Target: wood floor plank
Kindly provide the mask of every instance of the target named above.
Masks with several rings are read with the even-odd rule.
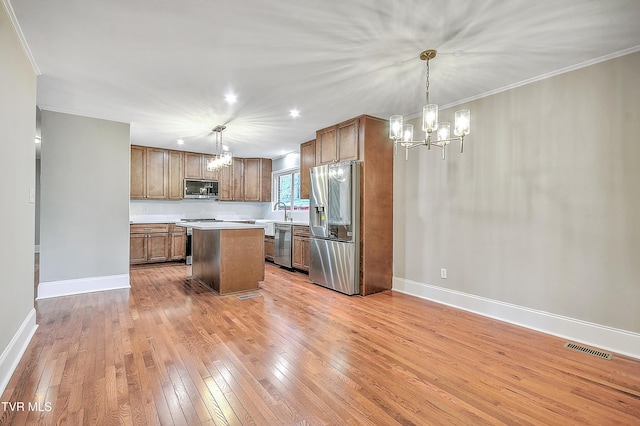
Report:
[[[564,348],[564,340],[392,291],[366,297],[346,296],[309,283],[307,276],[268,264],[256,298],[240,300],[234,295],[218,296],[189,278],[189,267],[177,263],[131,268],[131,290],[114,290],[42,300],[36,303],[38,329],[2,397],[2,401],[52,405],[50,411],[2,411],[0,425],[60,424],[207,425],[299,425],[552,424],[640,424],[640,360],[614,354],[613,360],[604,360]]]

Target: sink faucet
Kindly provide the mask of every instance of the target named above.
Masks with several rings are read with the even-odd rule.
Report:
[[[284,221],[292,220],[292,218],[290,217],[288,217],[287,210],[287,206],[285,203],[281,202],[278,202],[274,205],[274,209],[278,207],[280,205],[282,205],[284,209]]]

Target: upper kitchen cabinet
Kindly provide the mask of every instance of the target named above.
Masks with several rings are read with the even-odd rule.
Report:
[[[220,174],[219,201],[226,201],[268,202],[271,201],[271,182],[272,160],[265,158],[240,158],[234,157],[232,166],[221,169]]]
[[[141,146],[131,146],[130,157],[130,198],[146,198],[146,148]]]
[[[202,175],[204,180],[210,180],[215,181],[219,180],[219,172],[218,170],[214,171],[211,171],[207,169],[207,164],[208,166],[209,162],[213,161],[214,157],[210,155],[202,155]]]
[[[202,161],[202,154],[186,152],[184,156],[184,175],[186,179],[202,179],[203,172]]]
[[[167,150],[148,147],[131,146],[131,169],[130,192],[130,198],[159,199],[168,199],[168,154]]]
[[[327,128],[317,131],[316,135],[315,150],[315,165],[321,165],[341,161],[360,160],[360,154],[359,123],[360,117],[355,118]]]
[[[219,173],[216,171],[211,171],[207,170],[207,163],[212,160],[212,155],[201,154],[189,152],[185,152],[184,157],[184,178],[188,179],[219,180]]]
[[[316,140],[311,140],[300,145],[300,199],[309,199],[310,183],[310,169],[316,165]]]
[[[264,158],[244,158],[244,201],[261,202],[267,202],[271,201],[271,182],[272,160]]]
[[[168,194],[167,198],[171,200],[179,200],[183,199],[184,193],[184,152],[180,151],[168,151]]]
[[[315,157],[316,165],[322,165],[337,161],[337,148],[336,125],[316,131],[316,153]]]
[[[232,166],[223,168],[217,171],[207,171],[207,164],[212,158],[210,155],[131,145],[131,166],[130,199],[156,199],[181,200],[184,196],[184,179],[195,179],[219,181],[219,201],[229,201],[271,202],[271,182],[272,160],[265,158],[234,158]]]
[[[244,201],[244,159],[235,157],[234,156],[232,166],[222,168],[219,173],[219,201]]]

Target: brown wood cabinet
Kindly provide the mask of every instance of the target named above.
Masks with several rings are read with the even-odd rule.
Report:
[[[166,199],[168,195],[168,155],[167,150],[149,147],[131,146],[131,159],[130,198],[147,199]]]
[[[310,256],[309,227],[300,225],[293,225],[293,238],[292,261],[292,266],[293,268],[309,272]]]
[[[167,198],[171,200],[178,200],[183,199],[184,193],[184,152],[170,150],[168,153],[168,191]]]
[[[136,264],[145,263],[164,262],[168,261],[170,256],[169,253],[170,248],[169,239],[169,224],[130,224],[130,264]]]
[[[232,165],[224,168],[220,170],[219,191],[219,201],[244,201],[244,159],[234,157]]]
[[[210,155],[189,152],[185,152],[184,157],[184,170],[185,168],[184,178],[188,179],[219,180],[219,175],[218,171],[211,171],[207,170],[207,164],[214,158]]]
[[[360,220],[361,294],[367,295],[391,289],[393,272],[393,164],[394,160],[393,145],[388,138],[388,121],[383,119],[364,115],[359,117],[358,129],[360,144],[361,175],[360,208],[361,222]]]
[[[186,179],[202,179],[203,173],[202,156],[204,155],[190,152],[185,152],[184,159],[184,175]]]
[[[186,228],[172,224],[170,226],[170,259],[174,261],[178,261],[186,259]]]
[[[322,165],[337,161],[337,146],[336,125],[317,131],[316,136],[316,153],[315,157],[316,165]]]
[[[168,199],[168,150],[148,147],[146,149],[146,198],[151,199]]]
[[[300,145],[300,199],[308,199],[310,192],[310,169],[316,165],[316,140],[311,140]]]
[[[232,166],[224,168],[218,171],[207,171],[207,165],[213,156],[198,153],[179,151],[131,145],[131,166],[130,199],[157,199],[180,200],[184,197],[184,179],[195,179],[219,181],[219,201],[238,201],[271,202],[271,182],[272,160],[265,158],[234,158]]]
[[[146,198],[146,148],[141,146],[131,146],[130,155],[130,198],[138,199],[139,198]]]
[[[271,182],[272,160],[264,158],[233,158],[233,166],[222,169],[220,173],[219,188],[219,201],[225,201],[269,202],[271,199]]]
[[[274,237],[272,236],[265,236],[264,240],[265,248],[265,259],[272,262],[274,261],[275,248],[274,243]]]
[[[316,136],[316,144],[315,142],[316,152],[315,159],[316,165],[321,165],[339,161],[343,161],[360,160],[360,154],[359,121],[360,117],[357,117],[324,129],[317,131]]]
[[[272,160],[264,158],[244,158],[243,182],[244,188],[244,201],[253,202],[267,202],[271,201],[271,182]]]
[[[214,171],[211,171],[207,170],[207,166],[209,162],[213,160],[213,156],[209,155],[203,155],[202,158],[202,169],[203,167],[202,175],[204,180],[211,180],[215,181],[219,180],[219,172],[218,170]]]

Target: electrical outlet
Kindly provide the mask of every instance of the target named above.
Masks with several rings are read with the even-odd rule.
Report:
[[[446,279],[447,277],[447,269],[445,268],[441,268],[441,277],[442,279]]]

